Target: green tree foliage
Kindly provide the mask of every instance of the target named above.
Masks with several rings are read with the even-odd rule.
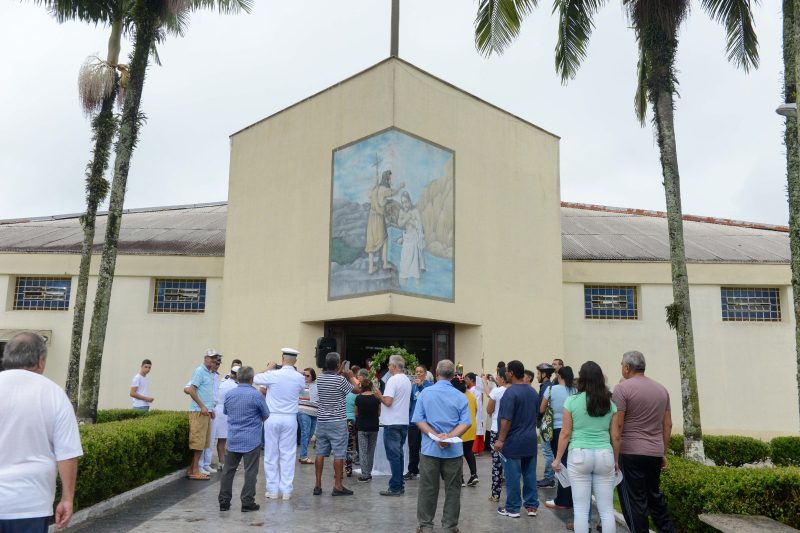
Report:
[[[702,462],[704,455],[697,384],[688,277],[686,264],[674,115],[677,80],[675,65],[679,29],[689,12],[690,0],[621,0],[635,35],[639,51],[638,82],[634,99],[634,109],[639,120],[644,123],[648,107],[652,110],[657,142],[659,148],[665,192],[674,302],[667,309],[668,325],[676,330],[676,340],[678,349],[686,456]],[[554,56],[556,68],[564,83],[573,78],[586,56],[595,16],[607,0],[554,0],[553,10],[558,20],[558,38]],[[487,55],[503,52],[519,34],[523,19],[537,7],[539,0],[480,0],[475,25],[475,40],[478,50]],[[699,0],[700,5],[710,17],[724,25],[727,37],[726,46],[729,60],[746,71],[758,65],[758,43],[753,26],[750,0]]]

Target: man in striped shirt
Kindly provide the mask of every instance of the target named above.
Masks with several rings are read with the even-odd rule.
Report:
[[[334,466],[335,482],[332,496],[353,495],[352,491],[343,486],[342,482],[343,470],[347,452],[348,430],[346,414],[346,396],[351,392],[357,390],[358,384],[350,370],[343,370],[340,355],[333,351],[326,356],[324,373],[317,379],[319,402],[316,435],[316,484],[313,490],[314,496],[322,493],[321,482],[325,458],[334,453]]]
[[[241,492],[242,512],[256,511],[261,507],[255,503],[255,488],[259,467],[262,422],[268,417],[269,412],[261,394],[252,386],[254,374],[253,367],[245,366],[238,370],[238,386],[226,393],[224,403],[224,413],[228,418],[228,433],[227,448],[218,499],[221,511],[228,511],[230,507],[233,480],[240,461],[244,458],[245,481]]]

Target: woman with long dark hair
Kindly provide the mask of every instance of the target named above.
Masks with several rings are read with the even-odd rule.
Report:
[[[581,366],[579,374],[578,394],[568,397],[564,403],[562,427],[559,435],[558,448],[553,465],[554,471],[560,471],[562,467],[561,461],[568,449],[567,470],[572,489],[574,529],[577,533],[587,533],[591,506],[591,496],[593,490],[604,533],[616,533],[616,524],[613,511],[613,493],[616,468],[615,453],[610,435],[610,427],[613,415],[616,411],[601,368],[596,362],[588,361]]]
[[[546,391],[540,409],[541,413],[545,412],[549,405],[553,408],[553,436],[549,444],[552,448],[553,456],[557,456],[559,439],[563,423],[563,410],[566,400],[571,396],[577,393],[574,383],[574,375],[571,366],[563,366],[555,372],[556,383]],[[553,500],[546,500],[545,506],[549,508],[564,509],[569,509],[573,506],[571,489],[558,483],[557,494]],[[566,468],[567,464],[568,453],[566,449],[560,463]]]
[[[468,392],[462,376],[458,375],[451,380],[451,384],[460,392],[462,392],[467,398],[469,407],[471,422],[471,426],[466,432],[461,435],[464,458],[468,466],[470,473],[469,481],[464,482],[462,477],[462,486],[476,486],[478,483],[477,466],[475,457],[472,449],[476,434],[476,417],[477,407],[475,398],[472,394]]]
[[[316,381],[316,371],[310,367],[304,369],[305,385],[303,392],[299,399],[299,405],[297,419],[301,431],[299,464],[314,464],[314,461],[308,457],[308,448],[311,437],[314,435],[316,426],[318,411],[318,403],[319,399]]]

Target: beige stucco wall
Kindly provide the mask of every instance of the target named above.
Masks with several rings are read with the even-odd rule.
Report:
[[[458,90],[399,60],[390,60],[232,136],[232,142],[225,267],[226,275],[222,330],[224,350],[250,360],[270,360],[282,345],[295,345],[303,352],[300,365],[311,364],[314,345],[326,320],[393,316],[456,323],[455,357],[471,369],[479,369],[484,358],[489,369],[499,360],[533,353],[545,358],[562,351],[561,318],[561,285],[558,138]],[[384,294],[328,301],[328,285],[332,150],[390,127],[395,127],[455,151],[455,299],[449,302],[396,294]]]
[[[150,358],[154,364],[151,374],[151,395],[156,399],[152,408],[169,409],[185,409],[188,405],[182,389],[192,372],[202,361],[202,354],[209,347],[219,347],[219,327],[221,319],[222,279],[223,258],[148,256],[119,256],[113,288],[102,369],[99,408],[131,407],[129,392],[131,378],[137,372],[142,359]],[[45,375],[60,385],[65,383],[69,351],[79,256],[64,254],[0,254],[0,330],[32,329],[51,331]],[[72,276],[70,311],[44,311],[12,310],[15,276],[34,276],[39,275]],[[207,279],[206,311],[202,313],[152,313],[153,280],[157,277],[198,277]],[[89,325],[97,278],[93,275],[90,279],[86,325],[84,335],[84,357],[89,331]],[[99,260],[97,256],[93,262],[95,275]]]
[[[780,434],[796,434],[800,423],[798,419],[795,376],[794,327],[790,288],[790,270],[786,265],[692,264],[689,268],[690,290],[695,338],[696,363],[703,430],[709,434],[742,434],[767,438]],[[611,386],[620,380],[620,357],[627,350],[641,350],[647,359],[647,374],[667,386],[672,399],[673,419],[678,432],[682,426],[680,384],[675,333],[666,326],[664,307],[672,302],[669,265],[665,263],[605,263],[564,261],[564,303],[565,361],[577,370],[582,362],[590,359],[599,363],[604,370]],[[781,323],[722,322],[719,291],[721,285],[781,287]],[[636,320],[601,320],[584,318],[584,284],[633,284],[638,286],[640,319]]]

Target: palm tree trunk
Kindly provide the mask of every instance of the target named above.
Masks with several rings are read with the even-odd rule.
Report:
[[[96,419],[103,352],[117,252],[126,185],[132,154],[137,141],[140,124],[139,110],[149,54],[155,39],[157,28],[156,19],[148,10],[146,1],[137,6],[134,18],[136,25],[134,49],[130,66],[130,78],[124,103],[116,150],[114,173],[111,190],[105,238],[99,272],[97,291],[95,298],[78,411],[80,421],[93,423]]]
[[[66,385],[65,389],[75,412],[78,406],[80,358],[85,318],[85,309],[95,230],[95,223],[98,206],[107,195],[109,183],[103,176],[107,169],[111,146],[116,129],[116,122],[113,111],[118,89],[118,78],[115,73],[115,81],[112,92],[103,100],[100,112],[93,120],[92,125],[95,144],[92,161],[88,165],[86,178],[87,200],[86,212],[81,218],[84,234],[79,271],[76,299],[74,309],[72,331]],[[112,29],[108,45],[107,63],[113,67],[118,63],[121,46],[122,24],[122,17],[118,15],[112,23]]]
[[[84,235],[82,247],[77,290],[73,319],[71,343],[66,385],[66,392],[74,408],[77,412],[78,401],[80,359],[85,316],[85,311],[93,244],[95,235],[95,223],[98,206],[106,196],[109,183],[103,176],[108,166],[111,145],[116,129],[116,122],[113,111],[117,93],[117,76],[115,75],[114,90],[103,101],[101,110],[93,121],[95,145],[93,152],[94,156],[87,169],[87,208],[81,219]]]
[[[800,151],[799,132],[796,118],[786,117],[784,139],[786,151],[790,239],[792,283],[795,324],[796,362],[796,376],[798,391],[798,406],[800,410]],[[796,52],[800,47],[800,17],[794,17],[795,12],[800,13],[800,0],[783,0],[783,48],[784,70],[784,101],[788,103],[796,102],[796,90],[800,76],[800,65],[796,61]]]
[[[683,232],[680,183],[674,122],[674,98],[675,86],[674,63],[677,46],[677,38],[660,28],[650,28],[643,41],[649,64],[648,85],[649,97],[653,106],[665,191],[673,292],[673,303],[667,307],[667,320],[670,326],[676,330],[676,334],[681,382],[681,392],[685,454],[688,459],[705,462],[697,384],[694,345],[688,279]]]

